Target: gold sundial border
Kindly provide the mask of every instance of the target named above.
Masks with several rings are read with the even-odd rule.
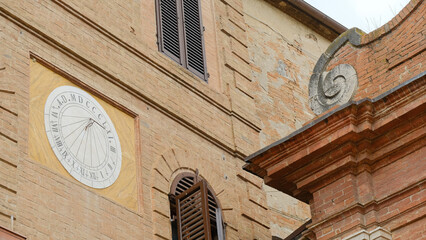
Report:
[[[135,158],[136,168],[137,206],[137,210],[140,214],[143,210],[143,199],[142,174],[141,144],[140,127],[139,121],[140,117],[137,113],[133,111],[109,97],[105,94],[86,83],[69,73],[63,70],[59,67],[45,59],[32,51],[29,51],[30,60],[35,61],[40,64],[57,74],[65,78],[72,83],[93,95],[101,99],[107,103],[120,110],[127,114],[134,119],[135,143]],[[116,86],[117,87],[131,95],[131,93],[127,92],[125,88],[123,88]]]
[[[139,115],[133,111],[104,94],[100,91],[96,89],[82,81],[70,74],[48,61],[36,54],[30,51],[30,58],[41,64],[49,69],[65,78],[71,82],[82,88],[84,90],[88,91],[108,103],[124,112],[130,116],[135,119],[140,117],[139,116]],[[121,88],[122,89],[125,91],[125,89]]]

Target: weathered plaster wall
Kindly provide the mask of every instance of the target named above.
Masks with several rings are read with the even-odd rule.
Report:
[[[248,47],[252,78],[255,86],[253,92],[258,116],[260,120],[261,130],[259,137],[259,148],[266,146],[286,136],[300,127],[306,122],[312,119],[314,115],[308,105],[308,87],[309,79],[316,61],[330,43],[329,41],[312,30],[263,0],[244,0],[244,14],[247,27]],[[265,190],[267,194],[267,203],[270,210],[270,219],[271,235],[284,238],[291,233],[310,218],[309,206],[285,194],[265,185]]]
[[[284,238],[289,235],[295,230],[310,219],[311,215],[310,212],[309,205],[306,204],[292,197],[266,185],[264,185],[265,187],[267,203],[270,210],[270,222],[271,232],[272,236],[276,236],[282,238]]]
[[[314,117],[308,105],[308,83],[313,68],[318,58],[328,46],[330,42],[304,25],[262,0],[244,0],[245,17],[248,28],[248,47],[253,80],[256,84],[254,95],[258,114],[261,121],[260,146],[261,148],[289,134]]]

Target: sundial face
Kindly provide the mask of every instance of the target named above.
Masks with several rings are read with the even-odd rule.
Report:
[[[45,127],[46,133],[50,144],[56,156],[68,173],[83,184],[95,188],[105,188],[113,184],[118,177],[121,169],[122,156],[120,142],[114,126],[108,115],[99,103],[91,96],[86,92],[78,88],[70,86],[62,86],[53,90],[46,101],[44,113]]]

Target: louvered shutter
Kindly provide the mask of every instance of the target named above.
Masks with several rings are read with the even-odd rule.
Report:
[[[180,4],[181,0],[158,0],[159,6],[159,20],[158,18],[159,26],[159,46],[161,51],[177,62],[181,64],[181,50],[183,44],[181,38],[183,30],[180,26],[179,19],[180,19],[181,11],[178,10],[181,9]]]
[[[204,46],[203,27],[201,19],[201,13],[200,4],[199,0],[183,0],[183,8],[184,30],[186,53],[186,60],[187,68],[202,79],[207,80],[207,76],[205,63]]]
[[[181,240],[200,239],[204,239],[211,240],[211,232],[209,215],[208,198],[206,182],[204,181],[200,181],[193,186],[183,192],[176,197],[177,216],[178,224],[178,239]]]

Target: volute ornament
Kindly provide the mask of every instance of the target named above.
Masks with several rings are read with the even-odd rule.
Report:
[[[310,102],[311,109],[317,114],[320,114],[325,111],[336,105],[341,105],[350,101],[354,94],[358,85],[358,81],[356,71],[351,65],[347,64],[342,64],[337,66],[330,71],[329,72],[325,71],[318,75],[312,77],[309,88]]]
[[[356,28],[352,28],[343,33],[331,43],[325,52],[319,58],[315,66],[309,82],[309,102],[311,108],[315,114],[320,114],[336,105],[341,105],[350,101],[355,94],[358,84],[358,79],[355,69],[350,64],[342,64],[335,67],[329,72],[326,71],[328,65],[333,58],[336,52],[347,43],[351,44],[353,46],[361,46],[361,37],[366,34],[361,30]]]

